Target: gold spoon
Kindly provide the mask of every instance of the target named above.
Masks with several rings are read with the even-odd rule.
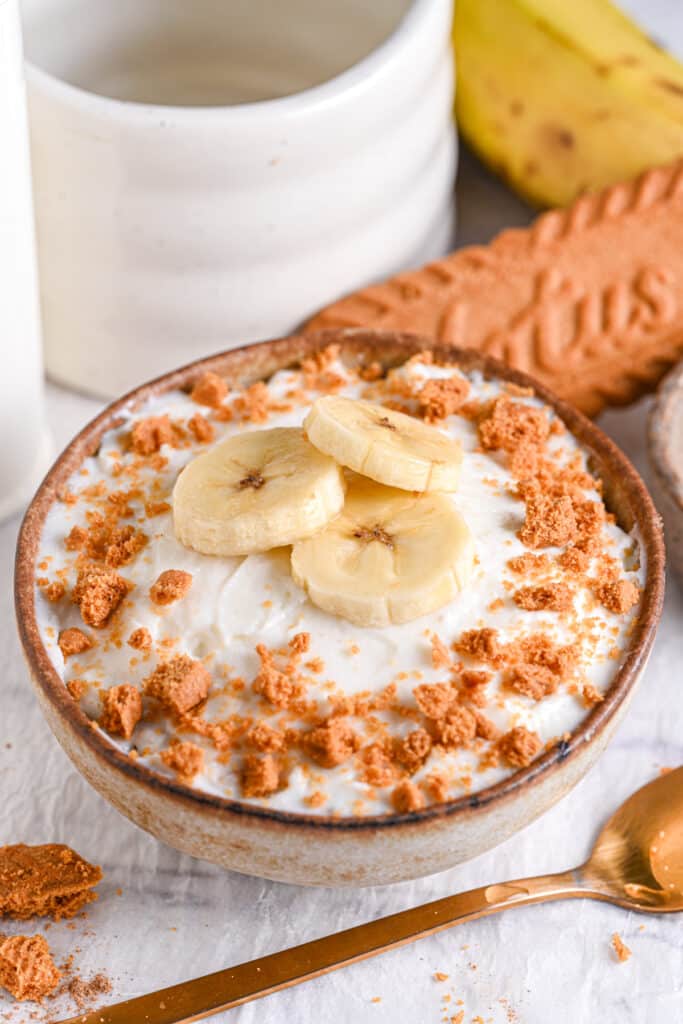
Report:
[[[459,922],[472,920],[514,906],[573,897],[588,897],[611,902],[630,910],[660,913],[683,910],[683,767],[678,767],[640,789],[625,802],[604,827],[587,862],[579,868],[555,874],[497,884],[454,895],[187,982],[72,1018],[62,1024],[185,1024],[228,1009],[450,927]]]

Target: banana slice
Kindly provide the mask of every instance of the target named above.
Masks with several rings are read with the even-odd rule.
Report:
[[[229,438],[189,462],[178,477],[173,492],[173,517],[176,537],[185,546],[206,554],[228,556],[250,554],[289,544],[318,530],[340,511],[344,503],[345,483],[342,471],[333,460],[312,446],[298,427],[250,431]]]
[[[412,491],[452,491],[457,489],[463,450],[458,441],[448,437],[437,429],[407,415],[364,400],[355,400],[340,396],[325,396],[316,400],[303,425],[311,444],[356,472],[386,485]]]
[[[381,626],[413,620],[450,602],[468,582],[474,566],[474,543],[469,529],[449,498],[443,495],[412,495],[360,478],[354,478],[349,487],[343,511],[318,534],[294,544],[291,557],[292,574],[296,583],[306,590],[311,601],[323,610],[362,626]]]

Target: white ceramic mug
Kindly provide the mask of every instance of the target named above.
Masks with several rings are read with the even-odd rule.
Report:
[[[453,68],[450,40],[451,0],[210,0],[23,0],[41,289],[47,368],[56,379],[107,397],[193,358],[249,340],[285,333],[325,303],[362,284],[442,254],[452,243],[456,145],[452,121]]]
[[[18,0],[0,0],[0,438],[0,519],[7,517],[23,506],[31,495],[48,465],[51,449],[45,423],[39,311],[30,180],[28,133]]]

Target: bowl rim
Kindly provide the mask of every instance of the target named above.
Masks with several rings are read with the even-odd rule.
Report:
[[[347,68],[318,84],[284,96],[238,104],[188,106],[157,104],[134,100],[124,100],[101,94],[74,84],[26,56],[25,61],[26,78],[41,87],[43,91],[52,93],[66,103],[85,112],[105,114],[113,120],[148,123],[150,116],[155,123],[160,118],[177,122],[197,124],[220,120],[223,125],[228,117],[236,121],[262,119],[273,116],[292,117],[324,107],[341,94],[354,95],[360,88],[365,87],[389,65],[401,59],[439,0],[410,0],[410,4],[395,25],[375,48]],[[23,36],[28,36],[26,26],[22,24]]]
[[[362,832],[412,827],[428,821],[468,817],[482,809],[507,802],[535,782],[540,782],[569,761],[608,724],[635,685],[649,655],[663,605],[665,554],[660,519],[645,485],[626,455],[590,420],[525,373],[477,351],[446,344],[437,344],[413,334],[341,328],[252,343],[194,361],[145,383],[108,405],[73,438],[50,468],[26,512],[19,531],[15,567],[15,606],[20,639],[32,679],[54,710],[94,755],[138,784],[204,810],[257,823],[314,830],[316,834]],[[365,817],[346,817],[284,811],[208,793],[167,777],[131,759],[103,735],[70,696],[41,639],[35,612],[35,569],[44,522],[54,501],[85,457],[96,452],[102,435],[115,424],[118,414],[141,406],[148,398],[179,388],[188,389],[199,375],[211,369],[235,382],[262,379],[331,343],[340,343],[346,355],[383,358],[386,366],[404,360],[420,351],[429,350],[437,357],[534,390],[535,394],[552,407],[579,442],[618,482],[631,507],[648,564],[641,609],[628,650],[611,683],[604,700],[588,712],[568,738],[563,737],[528,766],[475,793],[406,813],[391,812]]]

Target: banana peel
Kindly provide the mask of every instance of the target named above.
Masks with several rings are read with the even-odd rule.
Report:
[[[632,177],[650,166],[666,163],[683,154],[683,66],[640,31],[634,23],[607,0],[467,0],[456,0],[453,30],[457,73],[456,114],[461,134],[486,163],[526,199],[539,206],[565,206],[583,192],[595,190]]]

